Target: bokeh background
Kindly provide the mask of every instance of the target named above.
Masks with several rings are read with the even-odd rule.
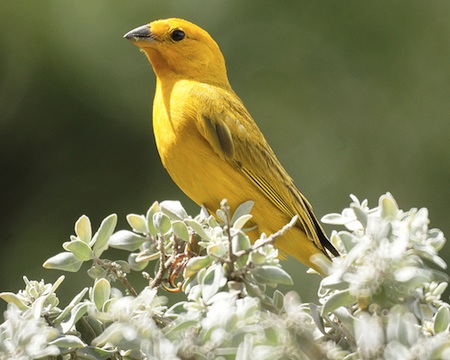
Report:
[[[144,213],[154,200],[180,199],[191,214],[196,215],[199,209],[177,189],[160,164],[154,143],[151,125],[151,109],[155,78],[146,58],[129,42],[121,37],[128,31],[157,18],[184,17],[204,27],[217,40],[227,60],[230,81],[253,115],[283,164],[312,203],[318,216],[342,210],[350,201],[348,194],[354,194],[376,207],[379,195],[390,191],[403,209],[428,207],[432,226],[449,234],[450,182],[450,2],[361,1],[312,1],[292,0],[273,2],[251,0],[205,1],[40,0],[36,1],[15,0],[0,2],[0,291],[16,291],[23,288],[22,275],[52,282],[62,273],[42,269],[42,262],[62,250],[61,245],[73,232],[73,224],[80,215],[88,214],[95,228],[110,212],[119,214],[119,228],[128,228],[124,217],[129,213]],[[295,277],[295,288],[305,300],[314,300],[318,277],[305,274],[305,268],[294,260],[284,264]],[[69,275],[58,293],[64,300],[91,283],[83,272]],[[450,262],[450,244],[441,253]]]

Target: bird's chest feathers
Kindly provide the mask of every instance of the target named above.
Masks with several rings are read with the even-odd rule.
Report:
[[[200,166],[200,162],[205,161],[211,151],[208,143],[200,133],[197,124],[197,108],[195,99],[188,95],[191,93],[191,87],[187,84],[176,84],[172,87],[170,92],[165,92],[160,88],[156,91],[153,109],[153,121],[154,133],[157,147],[163,164],[172,176],[177,176],[173,173],[187,169],[190,166]]]

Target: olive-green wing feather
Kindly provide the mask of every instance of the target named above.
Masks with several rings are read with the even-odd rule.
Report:
[[[199,130],[209,143],[215,152],[222,158],[230,162],[233,167],[240,171],[258,188],[284,213],[291,218],[298,214],[299,218],[297,226],[301,228],[320,250],[328,248],[334,255],[338,254],[329,242],[313,213],[311,205],[296,187],[293,181],[281,165],[259,129],[254,122],[242,103],[236,95],[220,89],[215,88],[213,94],[209,93],[212,89],[206,88],[198,94],[202,100],[210,104],[202,109],[210,109],[199,114],[198,122]],[[268,179],[280,179],[281,181],[269,182]],[[212,97],[217,101],[211,101]]]

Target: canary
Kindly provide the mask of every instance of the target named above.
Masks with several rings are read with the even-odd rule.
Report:
[[[152,22],[128,32],[124,37],[130,40],[144,52],[151,64],[156,75],[156,88],[153,106],[153,127],[158,151],[164,166],[174,181],[186,195],[199,205],[204,204],[211,212],[218,208],[222,199],[226,198],[232,211],[245,201],[254,200],[252,223],[257,229],[250,234],[253,241],[262,233],[270,234],[276,232],[298,214],[298,222],[281,237],[276,239],[275,246],[284,254],[290,255],[321,273],[326,271],[310,258],[318,253],[329,261],[328,251],[338,257],[338,253],[329,241],[314,214],[311,206],[282,166],[241,100],[231,88],[228,78],[224,58],[217,44],[205,30],[186,20],[172,18]]]

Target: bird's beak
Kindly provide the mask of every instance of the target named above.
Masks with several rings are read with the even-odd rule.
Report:
[[[124,35],[124,38],[129,40],[133,42],[144,41],[153,41],[155,40],[151,31],[150,26],[151,25],[144,25],[130,31]]]

